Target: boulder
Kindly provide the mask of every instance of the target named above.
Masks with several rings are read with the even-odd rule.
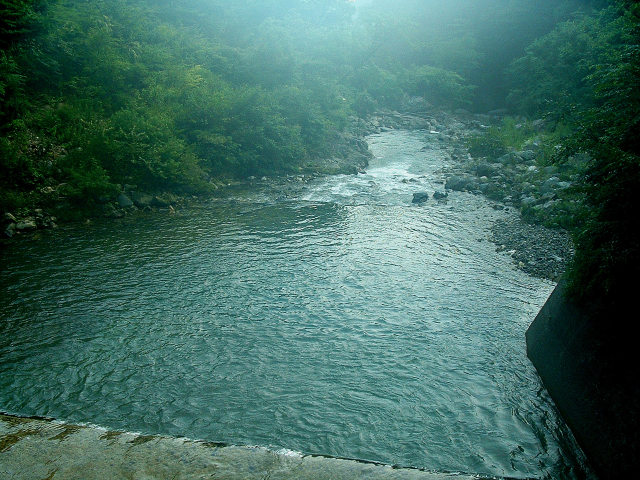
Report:
[[[472,178],[467,176],[453,176],[448,178],[445,185],[445,190],[463,191],[473,189],[474,186]]]
[[[442,200],[447,198],[448,197],[448,193],[445,192],[435,191],[433,195],[433,198],[436,200]]]
[[[106,203],[103,208],[104,216],[107,218],[123,218],[125,215],[123,210],[116,208],[113,204],[109,203]]]
[[[481,163],[475,166],[475,172],[478,177],[484,177],[482,176],[490,177],[494,175],[496,171],[496,170],[491,164],[485,163]]]
[[[166,195],[157,195],[153,197],[151,205],[158,207],[165,208],[170,206],[172,202],[170,198]]]
[[[531,162],[535,160],[536,156],[536,152],[532,150],[523,150],[525,151],[518,152],[517,155],[521,157],[523,159],[528,162]]]
[[[141,192],[131,192],[131,198],[134,204],[138,207],[143,209],[152,205],[153,199],[151,195]]]
[[[37,225],[36,220],[32,217],[27,217],[15,224],[16,231],[30,231],[35,230],[37,229]]]
[[[544,130],[545,126],[545,121],[542,119],[537,119],[532,122],[531,123],[532,127],[536,129],[537,131],[541,131]]]
[[[133,206],[134,204],[132,200],[126,195],[124,193],[120,193],[117,198],[117,202],[120,207],[123,208],[129,208]]]
[[[560,180],[559,178],[554,176],[549,178],[542,184],[540,189],[542,193],[547,193],[545,194],[551,193],[558,189],[559,188]]]
[[[498,158],[497,161],[502,164],[507,165],[512,165],[520,162],[522,159],[518,154],[511,152],[506,154],[505,154]]]
[[[426,202],[429,198],[429,194],[426,192],[417,192],[413,194],[412,203],[419,204]]]

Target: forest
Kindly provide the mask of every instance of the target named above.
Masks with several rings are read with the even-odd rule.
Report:
[[[640,114],[639,41],[640,6],[630,0],[501,1],[497,0],[354,0],[94,0],[0,0],[0,211],[6,213],[51,207],[63,199],[75,208],[89,210],[130,183],[146,190],[206,195],[226,180],[305,171],[310,160],[334,155],[333,147],[354,117],[364,117],[380,109],[403,110],[414,98],[421,98],[430,108],[476,112],[505,111],[510,117],[528,120],[544,119],[545,162],[561,166],[582,154],[576,195],[580,198],[579,221],[568,222],[577,247],[570,275],[573,293],[583,300],[600,298],[615,306],[630,294],[631,284],[625,280],[638,271],[639,244],[633,212],[638,212]],[[492,129],[470,146],[481,152],[503,148],[511,141],[498,129]]]

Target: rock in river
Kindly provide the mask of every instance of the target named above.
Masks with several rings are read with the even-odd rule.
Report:
[[[435,191],[433,195],[433,198],[436,200],[442,200],[447,198],[448,197],[448,193],[445,192]]]
[[[412,204],[413,203],[420,204],[426,202],[429,198],[429,194],[426,192],[418,192],[413,194]]]

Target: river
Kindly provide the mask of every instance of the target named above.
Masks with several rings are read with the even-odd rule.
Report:
[[[517,270],[507,253],[498,253],[488,238],[492,223],[515,213],[496,209],[482,197],[453,191],[444,203],[432,199],[420,206],[410,204],[413,192],[442,190],[442,170],[450,159],[436,138],[423,131],[390,131],[368,137],[374,157],[366,174],[314,178],[283,195],[268,185],[235,188],[216,198],[170,214],[145,215],[64,227],[9,245],[0,255],[2,278],[0,307],[0,410],[10,413],[47,416],[132,431],[178,435],[231,443],[266,446],[436,470],[516,477],[584,478],[580,454],[525,354],[524,333],[555,285]]]

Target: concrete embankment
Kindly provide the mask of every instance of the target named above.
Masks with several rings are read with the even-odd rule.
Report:
[[[26,418],[0,414],[0,478],[20,480],[67,479],[98,480],[107,479],[211,479],[240,480],[263,479],[339,480],[343,479],[400,480],[479,480],[477,476],[426,472],[421,470],[396,468],[386,465],[318,456],[304,455],[287,451],[272,451],[265,448],[224,445],[173,437],[151,436],[125,432],[110,431],[99,427],[67,424],[48,419]]]
[[[565,283],[560,282],[526,333],[527,353],[563,417],[573,432],[599,477],[603,479],[618,479],[637,478],[640,460],[640,436],[638,420],[640,416],[640,385],[637,378],[638,372],[637,340],[620,326],[629,313],[596,307],[588,309],[578,306],[565,296]]]

